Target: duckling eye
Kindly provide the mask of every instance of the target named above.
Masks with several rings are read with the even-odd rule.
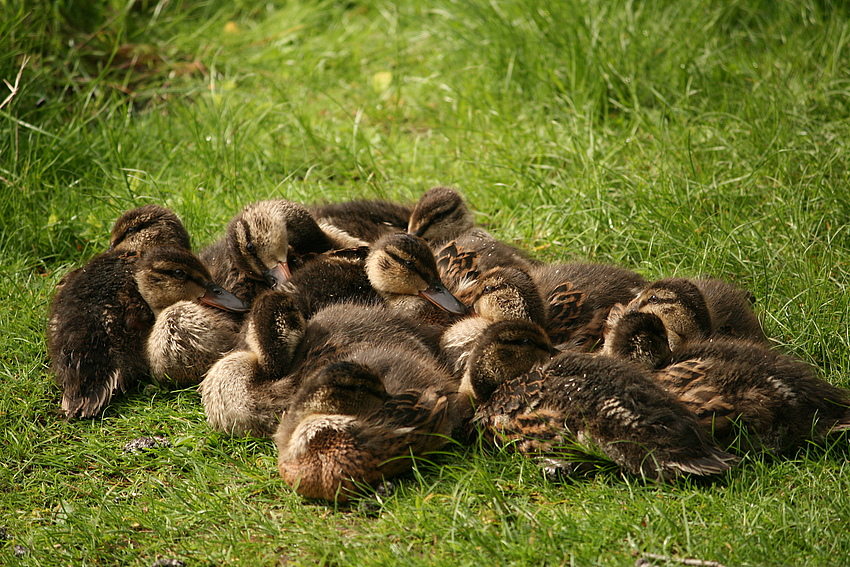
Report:
[[[491,293],[495,291],[495,287],[491,285],[484,286],[482,293],[486,294]]]
[[[414,266],[414,261],[412,260],[407,259],[403,262],[406,267],[411,268]]]
[[[248,242],[245,247],[247,252],[251,254],[254,254],[256,250],[256,245],[252,242]]]
[[[177,269],[172,272],[173,277],[179,280],[184,280],[188,277],[185,271],[181,269]]]
[[[653,294],[648,298],[648,302],[651,303],[658,303],[659,301],[659,300],[658,296]]]

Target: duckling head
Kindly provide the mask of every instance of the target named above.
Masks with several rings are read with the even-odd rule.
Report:
[[[540,326],[528,321],[518,320],[499,321],[489,326],[481,335],[471,353],[466,373],[462,379],[459,391],[469,395],[478,402],[486,402],[492,394],[502,383],[517,377],[531,370],[534,366],[547,360],[556,352],[544,330]]]
[[[189,236],[184,226],[175,213],[163,207],[151,204],[127,211],[118,218],[112,228],[109,250],[128,251],[143,251],[155,246],[174,246],[187,249],[191,249]]]
[[[498,267],[490,270],[481,276],[473,293],[475,298],[473,305],[474,311],[480,316],[492,321],[518,319],[531,321],[540,325],[544,324],[546,311],[542,298],[536,285],[530,276],[521,270],[514,268]]]
[[[656,314],[638,311],[630,311],[622,314],[608,333],[605,338],[602,354],[634,362],[644,368],[651,369],[671,353],[667,331],[662,321]]]
[[[444,311],[458,315],[467,314],[468,308],[450,293],[440,279],[433,254],[427,244],[421,239],[405,233],[393,233],[383,237],[374,244],[366,260],[365,268],[369,281],[376,291],[388,300],[408,296],[419,296],[429,301]]]
[[[288,262],[289,242],[288,220],[297,209],[292,202],[284,200],[268,200],[250,204],[232,219],[228,226],[226,237],[228,250],[237,268],[253,279],[264,281],[273,289],[287,281],[291,275]]]
[[[674,350],[687,341],[707,338],[712,331],[712,320],[705,300],[699,289],[690,280],[683,278],[666,278],[652,283],[627,305],[626,311],[637,311],[656,314],[666,328],[670,348]]]
[[[475,226],[474,216],[459,193],[455,190],[447,187],[435,187],[426,192],[421,198],[412,211],[408,226],[408,233],[432,241],[442,241],[449,240],[471,229]]]
[[[247,323],[245,334],[245,340],[248,347],[257,357],[260,366],[271,379],[279,378],[290,369],[294,354],[304,335],[306,327],[305,319],[288,293],[277,291],[267,291],[254,300]]]
[[[197,257],[186,249],[167,246],[158,246],[144,253],[134,274],[139,293],[156,316],[163,310],[179,301],[191,301],[198,300],[202,303],[228,311],[237,312],[246,312],[249,308],[242,301],[211,281],[210,273]]]

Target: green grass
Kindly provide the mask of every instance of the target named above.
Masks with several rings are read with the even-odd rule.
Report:
[[[376,511],[303,502],[276,475],[274,446],[268,441],[233,439],[209,431],[195,389],[170,393],[149,385],[116,402],[100,420],[65,423],[46,358],[44,326],[52,290],[63,274],[106,247],[111,222],[124,210],[150,201],[172,207],[182,216],[198,248],[219,237],[227,220],[246,202],[275,195],[306,202],[378,197],[410,202],[434,184],[461,188],[483,223],[504,240],[520,243],[541,259],[615,262],[653,277],[711,273],[753,290],[766,330],[779,346],[818,366],[828,381],[850,388],[850,150],[850,13],[844,3],[827,0],[695,0],[639,2],[587,0],[272,2],[209,0],[202,2],[11,0],[0,4],[0,77],[12,83],[27,55],[19,92],[0,112],[0,345],[0,525],[12,538],[0,544],[0,565],[151,565],[159,557],[183,559],[187,565],[370,564],[633,565],[639,554],[698,558],[733,565],[850,565],[850,479],[847,440],[776,463],[754,456],[713,485],[687,481],[662,487],[606,476],[566,485],[547,483],[533,463],[521,457],[461,447],[416,470]],[[121,447],[133,437],[166,435],[175,446],[149,454],[124,454]]]

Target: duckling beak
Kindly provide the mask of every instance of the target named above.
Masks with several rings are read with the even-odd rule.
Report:
[[[274,268],[262,273],[265,279],[272,289],[277,289],[291,278],[291,272],[287,262],[283,261],[278,263]]]
[[[246,305],[243,301],[217,284],[210,282],[205,282],[206,293],[199,299],[201,303],[221,309],[225,311],[242,313],[250,311],[250,306]]]
[[[420,296],[430,301],[440,308],[452,314],[459,315],[466,315],[469,309],[455,297],[440,283],[432,283],[428,289],[418,292]]]

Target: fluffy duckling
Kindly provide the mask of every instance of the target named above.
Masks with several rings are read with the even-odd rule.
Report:
[[[468,311],[467,307],[451,294],[441,280],[433,254],[428,246],[422,239],[408,234],[401,233],[386,235],[374,243],[365,264],[366,273],[372,286],[390,307],[413,316],[424,318],[439,324],[451,321],[451,316],[465,315]]]
[[[112,228],[109,247],[109,251],[142,251],[152,247],[164,245],[181,247],[187,250],[191,249],[190,238],[184,226],[176,214],[170,210],[160,206],[151,204],[127,211],[117,219]]]
[[[366,346],[402,356],[394,358],[397,369],[409,368],[404,360],[434,359],[438,353],[439,331],[380,305],[369,306],[347,303],[332,305],[318,312],[307,322],[292,298],[284,292],[267,292],[256,299],[246,324],[244,345],[226,355],[211,367],[199,388],[209,423],[214,429],[236,435],[248,433],[258,436],[269,436],[276,430],[281,414],[300,385],[304,374]]]
[[[288,280],[291,275],[290,262],[302,262],[303,258],[333,249],[364,245],[362,241],[338,233],[335,239],[321,229],[305,206],[283,199],[276,199],[256,202],[248,205],[233,218],[228,225],[225,238],[213,244],[201,252],[201,257],[208,266],[216,282],[233,291],[236,296],[249,303],[262,291],[275,288]]]
[[[485,329],[495,322],[505,320],[526,320],[542,326],[546,324],[546,308],[534,282],[528,274],[515,268],[494,268],[482,275],[471,289],[468,296],[472,305],[472,314],[451,325],[442,335],[440,340],[441,358],[454,375],[462,376],[465,371],[467,360],[478,339]]]
[[[368,243],[373,243],[381,237],[391,233],[406,232],[412,208],[398,203],[381,200],[354,200],[338,203],[329,203],[312,207],[311,211],[317,222],[335,227],[343,232]]]
[[[448,399],[432,390],[423,392],[415,390],[393,395],[387,392],[380,375],[365,365],[347,361],[332,363],[306,381],[292,400],[274,437],[279,451],[278,466],[281,477],[302,496],[343,503],[348,501],[367,485],[373,485],[409,470],[417,457],[421,457],[442,447],[451,431]]]
[[[695,280],[683,278],[666,278],[650,284],[626,306],[626,311],[635,310],[658,314],[667,329],[670,346],[673,351],[685,342],[704,340],[711,336],[724,336],[753,341],[765,342],[765,337],[745,291],[723,281],[707,279]]]
[[[547,319],[545,327],[553,343],[566,350],[591,351],[603,341],[604,324],[613,305],[630,302],[647,283],[643,277],[633,271],[612,265],[576,262],[572,263],[531,266],[527,271],[537,286],[547,305]]]
[[[638,311],[655,314],[660,318],[667,331],[670,350],[675,350],[687,341],[700,341],[708,338],[713,328],[710,311],[700,290],[692,281],[684,278],[666,278],[650,284],[626,305],[625,311]]]
[[[474,419],[482,427],[487,438],[498,444],[509,443],[520,452],[552,458],[581,458],[588,451],[581,446],[594,445],[628,473],[656,480],[668,480],[685,473],[700,475],[717,474],[729,469],[736,458],[714,446],[693,415],[673,397],[636,366],[609,357],[577,352],[564,352],[540,366],[524,371],[530,359],[529,354],[515,355],[526,339],[532,343],[540,336],[539,328],[523,329],[531,324],[521,321],[504,321],[493,325],[486,331],[472,355],[468,384],[478,405]],[[534,347],[541,359],[546,351],[539,345]]]
[[[93,417],[103,410],[116,392],[124,392],[148,372],[145,344],[157,314],[170,305],[180,300],[197,300],[219,306],[226,292],[211,282],[208,271],[191,252],[180,248],[159,246],[142,253],[113,251],[102,254],[94,259],[73,278],[60,288],[51,305],[47,335],[48,349],[57,381],[63,391],[62,408],[69,418]]]
[[[448,187],[435,187],[425,193],[412,211],[408,227],[408,233],[426,239],[434,250],[441,276],[452,291],[459,291],[484,272],[495,267],[515,267],[523,269],[534,263],[524,251],[499,241],[484,229],[475,225],[474,216],[458,192]]]
[[[808,441],[821,442],[829,432],[850,429],[850,391],[836,387],[817,377],[810,365],[756,342],[725,338],[687,342],[671,353],[661,319],[653,313],[626,312],[617,322],[611,333],[612,354],[634,361],[653,371],[653,377],[697,416],[701,425],[723,447],[737,447],[740,451],[765,450],[775,455],[790,454]]]

